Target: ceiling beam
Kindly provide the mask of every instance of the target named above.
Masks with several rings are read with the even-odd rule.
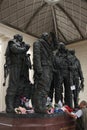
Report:
[[[0,0],[0,8],[1,10],[1,6],[3,2],[3,0]]]
[[[51,6],[52,16],[53,20],[53,24],[56,35],[56,38],[58,38],[57,25],[56,17],[55,10],[54,6]]]
[[[63,38],[65,41],[66,43],[67,41],[67,40],[63,33],[61,31],[58,27],[57,19],[56,16],[55,7],[53,6],[51,7],[53,18],[53,24],[55,31],[57,39],[59,39],[58,33],[60,33]]]
[[[57,26],[57,29],[67,44],[67,42],[68,42],[66,38],[59,28]]]
[[[40,38],[39,37],[29,32],[25,32],[21,29],[10,24],[5,22],[0,22],[3,24],[7,26],[17,30],[21,32],[29,35],[36,38]]]
[[[70,15],[58,2],[55,6],[56,7],[58,7],[69,19],[73,24],[80,35],[83,40],[84,38],[84,36],[80,30],[78,26]]]
[[[1,5],[3,1],[4,0],[0,0],[0,7]]]
[[[81,41],[85,41],[86,40],[87,42],[87,38],[82,38],[84,39],[77,39],[72,41],[68,41],[67,45],[68,45],[81,42]]]
[[[24,26],[24,31],[27,31],[27,27],[28,28],[30,24],[38,13],[40,11],[47,5],[47,3],[43,3],[45,4],[41,4],[43,5],[39,7],[34,13],[31,17],[30,19],[29,17],[29,20],[25,27]]]

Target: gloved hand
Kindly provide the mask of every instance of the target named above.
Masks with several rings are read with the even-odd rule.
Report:
[[[26,51],[28,51],[29,47],[28,43],[27,45],[26,43]]]
[[[81,80],[80,88],[83,92],[84,90],[84,79]]]
[[[42,71],[38,71],[37,74],[39,78],[42,74]]]

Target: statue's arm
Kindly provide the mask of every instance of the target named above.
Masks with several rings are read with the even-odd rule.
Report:
[[[39,41],[37,43],[36,41],[33,45],[33,58],[34,70],[39,74],[43,73],[42,72],[41,59],[41,47]]]
[[[26,52],[29,48],[27,44],[25,44],[27,45],[22,47],[12,41],[10,41],[9,44],[10,48],[13,53],[17,53],[18,54]]]
[[[79,66],[78,70],[80,78],[80,80],[84,80],[83,74],[81,66],[79,59],[78,62]]]

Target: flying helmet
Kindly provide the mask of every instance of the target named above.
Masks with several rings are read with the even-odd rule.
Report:
[[[14,35],[14,39],[15,39],[21,42],[23,41],[23,36],[19,34],[15,34],[17,35]]]

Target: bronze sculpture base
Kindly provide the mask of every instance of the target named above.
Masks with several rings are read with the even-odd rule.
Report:
[[[71,118],[65,114],[64,113],[52,114],[51,115],[45,114],[36,114],[20,115],[14,114],[2,113],[1,111],[0,116],[0,130],[75,130],[75,121]]]

